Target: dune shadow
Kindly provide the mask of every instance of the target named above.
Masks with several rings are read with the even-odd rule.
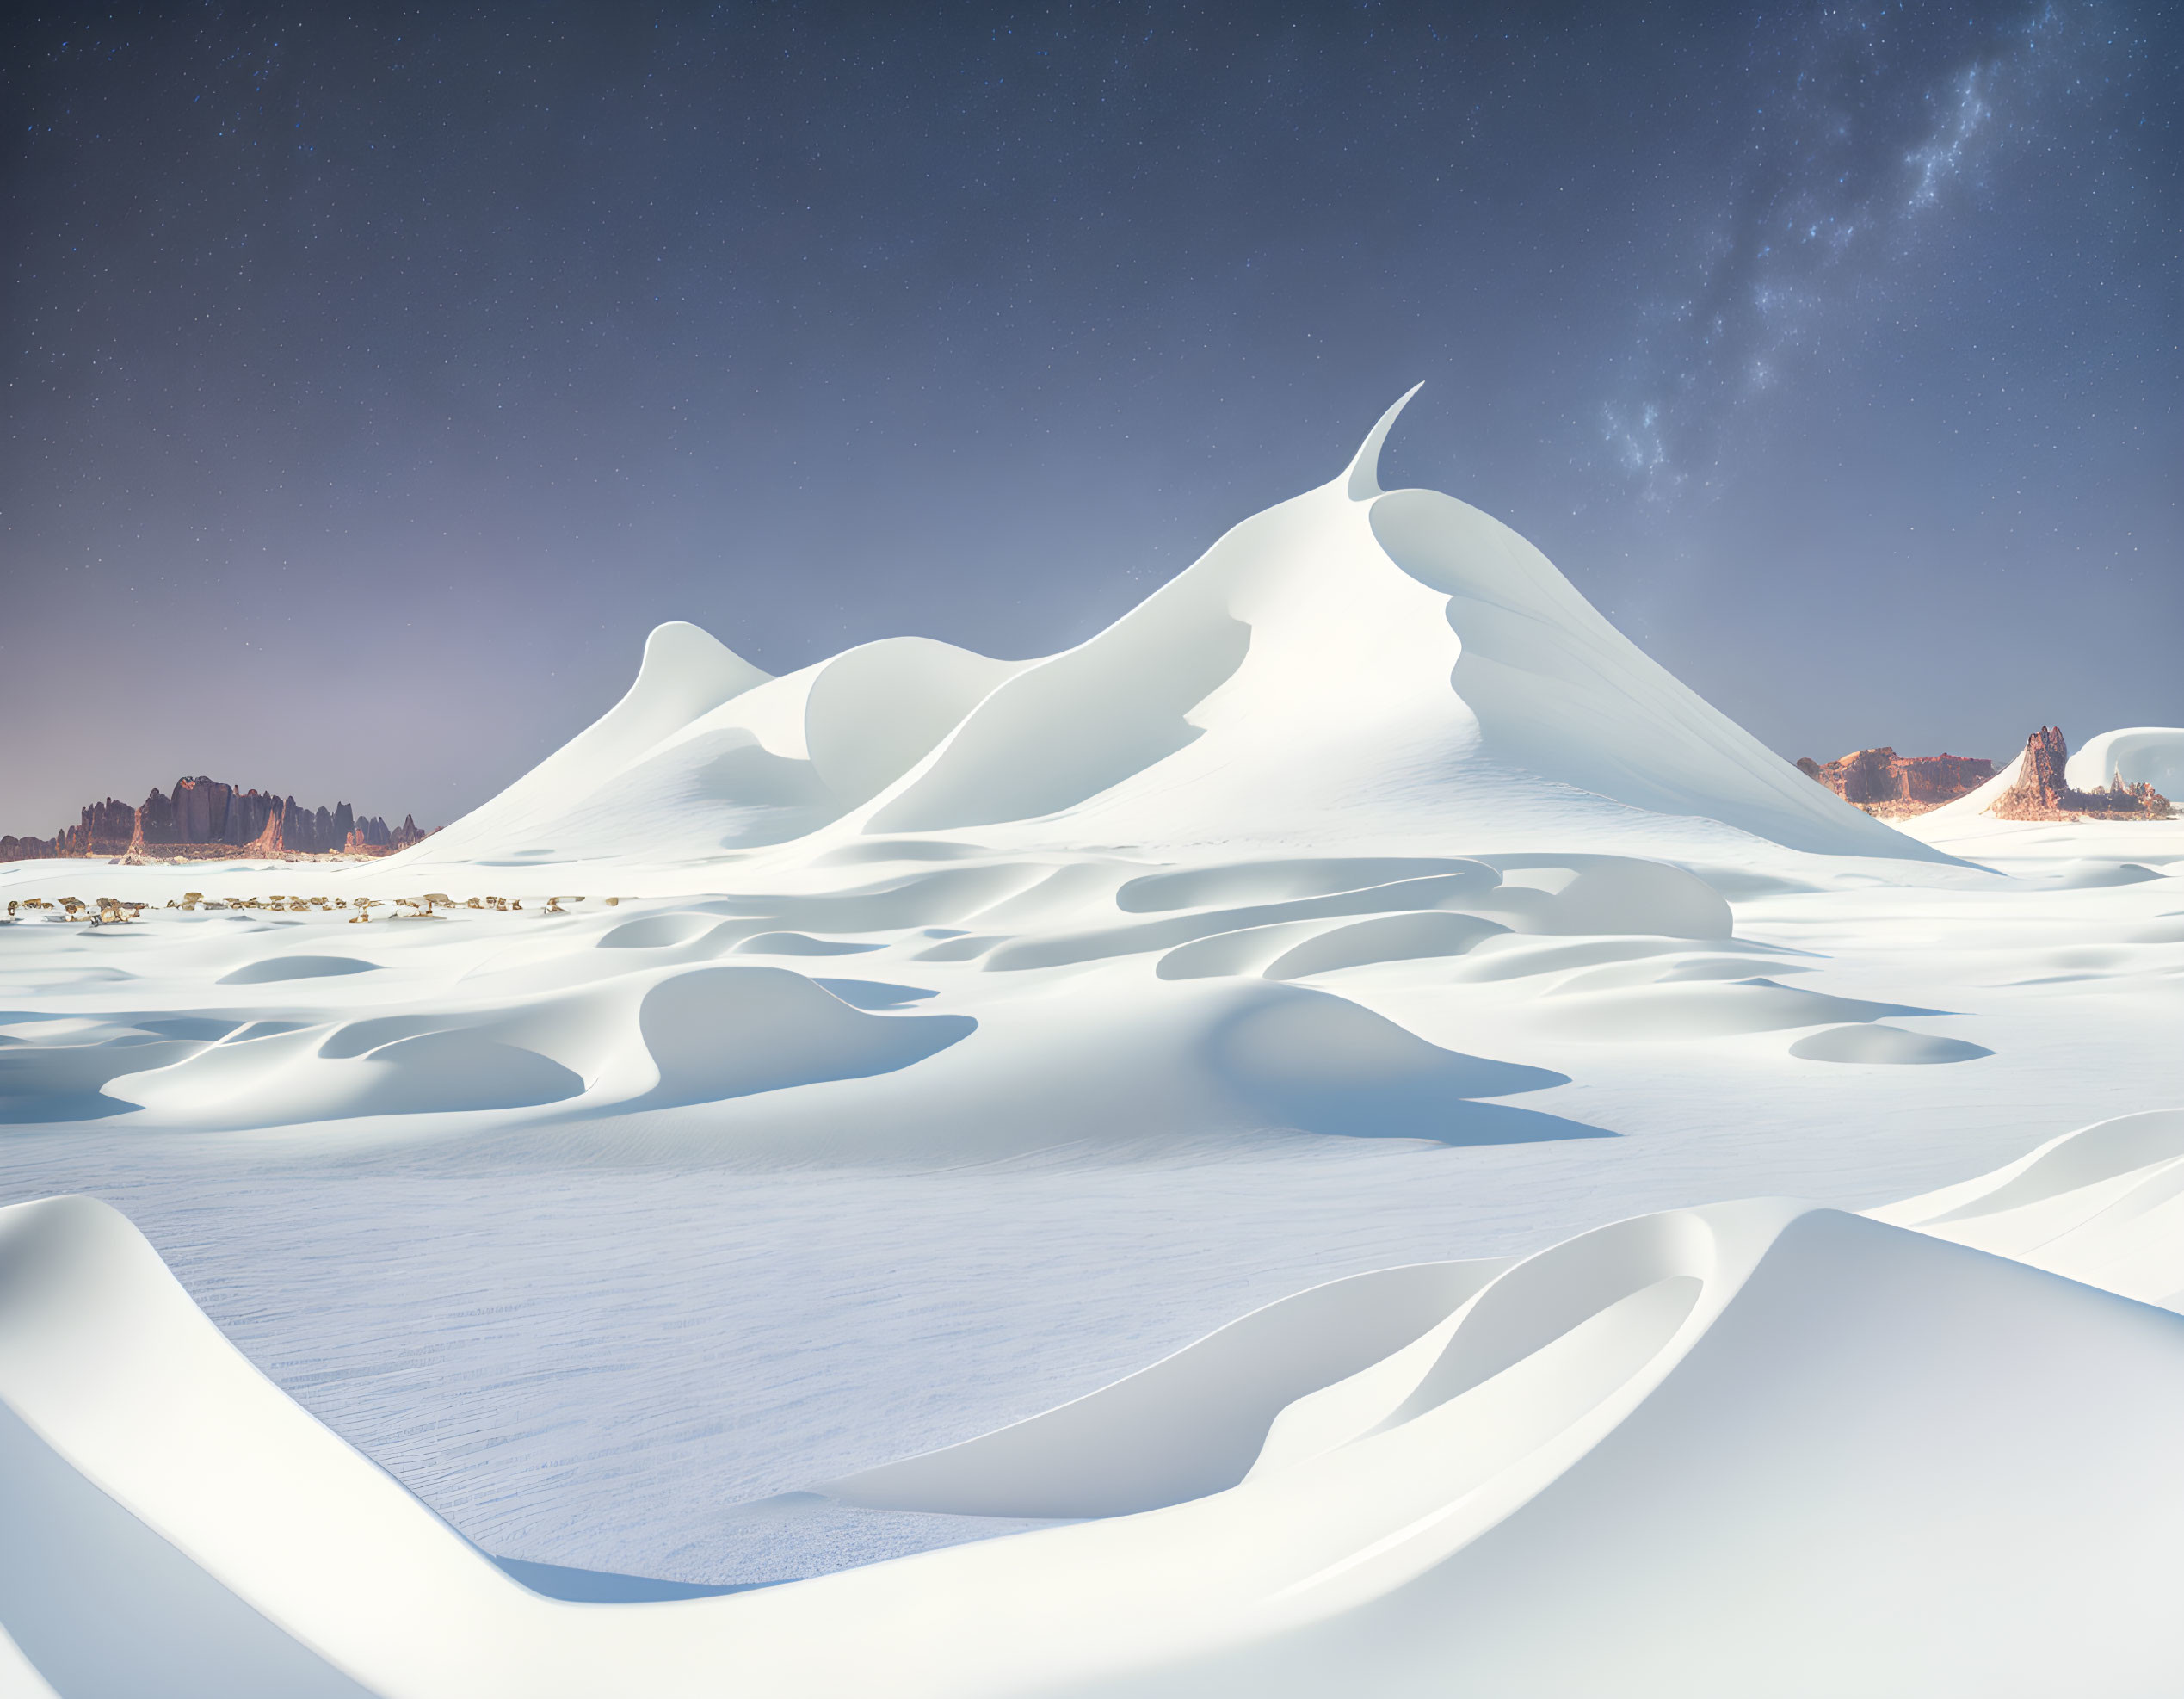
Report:
[[[1466,1101],[1442,1107],[1439,1117],[1447,1123],[1436,1129],[1431,1115],[1410,1117],[1403,1128],[1366,1132],[1354,1128],[1341,1129],[1346,1136],[1416,1138],[1453,1146],[1525,1144],[1582,1139],[1614,1139],[1622,1136],[1614,1131],[1545,1112],[1506,1104]]]
[[[935,989],[907,985],[885,981],[814,977],[813,982],[850,1006],[870,1011],[894,1010],[937,996]]]
[[[495,1556],[486,1554],[493,1564],[528,1591],[552,1599],[575,1603],[648,1603],[710,1597],[759,1589],[780,1584],[768,1581],[719,1585],[688,1583]]]
[[[78,1122],[139,1112],[139,1106],[113,1098],[98,1092],[75,1092],[38,1097],[0,1097],[0,1126],[40,1125]]]
[[[1273,1124],[1336,1137],[1419,1139],[1449,1145],[1479,1145],[1616,1136],[1603,1129],[1545,1113],[1476,1101],[1565,1085],[1570,1077],[1549,1069],[1468,1054],[1434,1045],[1367,1009],[1332,994],[1285,985],[1255,997],[1220,1022],[1207,1035],[1203,1053],[1212,1069],[1248,1108]]]
[[[118,1077],[163,1066],[194,1054],[205,1047],[202,1039],[169,1039],[145,1032],[128,1032],[87,1043],[24,1044],[0,1049],[0,1124],[77,1121],[129,1112],[137,1106],[102,1094],[102,1088]]]

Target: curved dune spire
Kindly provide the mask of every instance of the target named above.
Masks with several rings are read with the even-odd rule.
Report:
[[[1347,493],[1353,501],[1368,500],[1383,493],[1378,481],[1378,463],[1380,452],[1391,429],[1409,402],[1423,386],[1422,381],[1412,386],[1387,410],[1365,439],[1348,468],[1344,479]]]

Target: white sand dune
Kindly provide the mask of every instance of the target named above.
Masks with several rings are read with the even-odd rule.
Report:
[[[798,838],[863,802],[910,768],[1016,667],[929,639],[904,637],[862,646],[792,675],[771,679],[694,627],[675,622],[653,632],[636,683],[608,714],[492,800],[407,855],[410,866],[519,864],[603,857],[645,862],[702,860],[731,848]]]
[[[2173,1686],[2184,1301],[2184,826],[1996,823],[1976,794],[1895,831],[1814,786],[1640,653],[1515,532],[1444,495],[1379,490],[1375,461],[1397,404],[1339,479],[1243,522],[1138,608],[1078,648],[1022,664],[897,638],[770,678],[692,626],[660,627],[626,698],[496,799],[404,856],[362,865],[0,866],[0,896],[150,901],[127,927],[34,909],[0,926],[0,1690],[68,1695],[1191,1694],[2144,1695]],[[300,902],[424,894],[523,899],[398,921]],[[2135,778],[2180,735],[2139,729],[2088,744]],[[2110,1118],[1996,1165],[2088,1113]]]
[[[2184,1317],[1880,1222],[1775,1201],[1719,1206],[1622,1221],[1515,1263],[1429,1265],[1355,1278],[1271,1306],[1104,1392],[984,1438],[834,1485],[864,1502],[1093,1520],[725,1598],[611,1606],[565,1603],[528,1591],[268,1382],[205,1319],[123,1218],[85,1199],[60,1199],[0,1210],[0,1614],[28,1659],[62,1693],[482,1695],[889,1692],[919,1694],[1428,1691],[1833,1694],[1860,1690],[1879,1660],[1909,1690],[1934,1695],[2157,1690],[2171,1665],[2175,1506],[2184,1482],[2170,1412],[2184,1392]],[[2006,1517],[1969,1514],[2007,1480]],[[2145,1152],[2078,1161],[2072,1180]]]
[[[1877,1218],[2007,1257],[2169,1309],[2184,1308],[2184,1109],[2145,1112],[2110,1120],[2064,1135],[1994,1173],[1870,1212]]]
[[[1427,964],[1457,983],[1475,959],[1492,1000],[1559,997],[1539,1028],[1595,1038],[1700,1037],[1881,1018],[1910,1007],[1774,985],[1765,953],[1736,955],[1731,908],[1704,880],[1669,865],[1594,853],[1455,857],[1269,857],[1148,874],[1144,862],[987,854],[974,861],[908,865],[878,879],[853,862],[851,883],[523,917],[460,910],[453,918],[342,928],[336,915],[275,924],[233,910],[177,917],[97,946],[133,966],[101,1024],[71,1042],[0,1050],[0,1081],[15,1121],[132,1115],[163,1126],[238,1130],[405,1115],[473,1115],[491,1124],[706,1103],[713,1134],[841,1152],[857,1147],[951,1159],[1058,1144],[1251,1127],[1454,1142],[1588,1134],[1568,1118],[1475,1101],[1562,1084],[1565,1073],[1493,1061],[1426,1039],[1316,982]],[[1552,977],[1498,947],[1544,937],[1622,962],[1619,991]],[[157,1007],[188,985],[190,1026]],[[911,988],[909,1000],[836,989],[873,983]]]
[[[1461,832],[1478,848],[1510,850],[1731,842],[1738,832],[1816,852],[1907,856],[1930,854],[1813,786],[1632,646],[1527,541],[1478,510],[1430,491],[1381,491],[1376,460],[1402,402],[1380,422],[1342,478],[1242,523],[1147,602],[1079,648],[1029,664],[997,662],[920,638],[867,645],[786,677],[770,680],[691,627],[662,627],[627,698],[564,751],[404,859],[417,868],[462,861],[673,861],[804,838],[833,824],[838,837],[974,831],[1015,846],[1289,841],[1315,817],[1398,842]]]

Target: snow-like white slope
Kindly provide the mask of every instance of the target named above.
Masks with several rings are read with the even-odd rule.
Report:
[[[429,856],[410,855],[411,862],[464,858],[486,860],[522,854],[526,833],[564,807],[568,798],[587,795],[625,771],[657,743],[713,708],[768,681],[768,677],[695,626],[679,621],[661,625],[649,636],[638,677],[624,696],[606,714],[483,806],[435,835]]]
[[[612,1606],[564,1603],[528,1592],[278,1391],[219,1335],[123,1218],[88,1199],[59,1199],[0,1210],[0,1620],[42,1677],[63,1693],[505,1696],[1098,1693],[1839,1695],[1885,1683],[1927,1696],[2156,1692],[2171,1670],[2175,1528],[2184,1491],[2171,1414],[2184,1393],[2184,1318],[1903,1229],[1780,1201],[1724,1205],[1625,1220],[1513,1263],[1390,1270],[1274,1305],[1093,1399],[1097,1420],[1052,1417],[865,1480],[866,1490],[941,1506],[1001,1501],[1098,1519],[723,1598]]]
[[[782,677],[770,679],[691,625],[665,624],[651,633],[637,683],[608,714],[499,795],[404,856],[400,866],[516,865],[603,860],[654,866],[719,858],[725,850],[799,838],[863,802],[922,757],[979,699],[1018,667],[926,639],[905,637],[867,644]]]
[[[701,649],[696,634],[656,641],[630,699],[525,780],[412,854],[415,866],[460,860],[628,860],[640,842],[653,860],[692,860],[807,837],[972,832],[1018,848],[1267,843],[1421,843],[1460,834],[1470,849],[1721,848],[1741,834],[1818,853],[1924,857],[1932,853],[1815,787],[1632,646],[1529,543],[1482,512],[1430,491],[1381,491],[1375,467],[1398,401],[1338,479],[1239,524],[1192,566],[1108,629],[1076,649],[1031,664],[1000,663],[921,639],[872,644],[770,683],[743,669],[731,701],[716,681],[728,652]]]
[[[2184,1308],[2184,1109],[2153,1110],[2105,1121],[2061,1136],[1996,1172],[1869,1212],[1873,1217],[2010,1257],[2169,1309]]]
[[[2135,727],[2107,732],[2089,739],[2069,757],[2065,770],[2067,783],[2074,789],[2087,791],[2107,788],[2117,775],[2130,784],[2150,783],[2158,793],[2175,802],[2184,792],[2184,727]]]

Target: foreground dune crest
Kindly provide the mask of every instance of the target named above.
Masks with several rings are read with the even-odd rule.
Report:
[[[1879,1648],[1930,1694],[2145,1690],[2166,1665],[2167,1508],[2184,1485],[2167,1413],[2184,1393],[2184,1318],[1904,1228],[1777,1200],[1716,1206],[1620,1221],[1516,1262],[1419,1265],[1334,1282],[1266,1307],[1105,1391],[991,1436],[831,1486],[842,1499],[966,1512],[1094,1519],[728,1597],[614,1606],[571,1604],[528,1591],[268,1382],[207,1321],[126,1219],[84,1198],[0,1209],[0,1625],[54,1691],[416,1696],[678,1694],[1327,1693],[1369,1668],[1377,1690],[1743,1694],[1851,1691]],[[2175,1117],[2080,1138],[2066,1180],[2178,1159]],[[2001,1470],[2011,1480],[2012,1515],[1998,1527],[1961,1514]],[[2003,1183],[2045,1196],[2066,1140]],[[2043,1611],[2015,1609],[2013,1577],[2045,1576]],[[2098,1410],[2104,1445],[2075,1443]],[[1897,1596],[1916,1577],[1916,1624]]]

